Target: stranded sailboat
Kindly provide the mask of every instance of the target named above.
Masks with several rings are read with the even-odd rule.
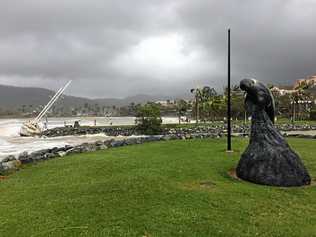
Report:
[[[35,119],[25,122],[22,126],[20,130],[20,135],[23,136],[33,136],[40,135],[42,131],[42,129],[39,125],[38,123],[49,110],[52,106],[62,94],[70,84],[71,82],[72,81],[68,81],[64,86],[60,88],[47,104],[43,109],[38,115]]]

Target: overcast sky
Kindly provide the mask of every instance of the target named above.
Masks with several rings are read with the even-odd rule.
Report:
[[[267,83],[290,84],[296,79],[305,77],[316,72],[316,0],[310,0],[180,0],[6,0],[0,0],[0,84],[42,87],[56,89],[68,80],[74,80],[66,94],[91,97],[122,97],[138,94],[159,94],[164,95],[183,94],[193,87],[206,85],[220,89],[226,84],[227,27],[232,29],[232,81],[237,84],[243,77],[254,77]]]

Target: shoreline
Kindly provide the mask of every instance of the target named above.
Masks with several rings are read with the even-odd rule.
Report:
[[[127,118],[118,117],[112,126],[108,126],[108,124],[101,126],[91,126],[93,119],[89,120],[82,120],[82,124],[86,124],[76,129],[63,127],[64,125],[63,121],[71,118],[60,118],[55,120],[51,119],[48,127],[51,134],[44,137],[19,137],[18,132],[23,121],[19,119],[7,119],[0,120],[0,161],[11,155],[17,155],[25,151],[31,153],[43,149],[49,149],[62,147],[66,145],[75,146],[84,143],[92,143],[98,140],[104,140],[119,136],[129,137],[133,135],[140,136],[135,130],[133,125],[128,125],[129,121],[133,121],[133,118]],[[183,137],[189,137],[193,134],[197,134],[203,136],[208,133],[212,137],[217,137],[225,136],[226,130],[226,125],[223,123],[216,122],[211,124],[202,124],[198,125],[194,124],[180,124],[176,123],[170,124],[162,124],[163,131],[160,135],[169,135]],[[316,135],[316,125],[300,124],[295,125],[289,124],[277,125],[276,126],[285,136],[302,137],[307,137]],[[247,136],[250,129],[249,125],[237,124],[232,125],[234,136]],[[105,121],[102,117],[99,121]],[[171,120],[177,120],[177,118],[171,118]],[[122,123],[126,125],[120,125],[117,123]]]
[[[130,136],[126,137],[120,136],[114,137],[110,137],[107,139],[99,140],[91,143],[85,142],[81,144],[73,146],[67,145],[60,147],[55,147],[47,149],[43,149],[35,151],[30,153],[26,151],[24,151],[16,155],[9,155],[3,158],[0,162],[0,175],[4,175],[9,172],[13,171],[17,171],[21,165],[30,163],[34,163],[42,161],[66,156],[71,154],[91,152],[93,151],[102,150],[124,146],[141,144],[149,142],[176,140],[202,139],[209,138],[217,139],[226,136],[225,134],[215,134],[205,133],[203,134],[196,134],[178,135],[174,134],[160,135],[152,135],[148,136],[144,135],[138,136]],[[292,134],[286,134],[285,132],[284,137],[291,137],[309,139],[316,139],[316,135]],[[243,134],[233,133],[232,136],[235,137],[248,137],[248,134]]]

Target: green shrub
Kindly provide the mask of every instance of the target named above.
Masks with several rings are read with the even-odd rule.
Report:
[[[144,105],[138,105],[136,109],[136,129],[139,133],[147,135],[151,135],[160,134],[161,132],[161,126],[162,122],[160,110],[160,106],[154,103],[148,103]]]

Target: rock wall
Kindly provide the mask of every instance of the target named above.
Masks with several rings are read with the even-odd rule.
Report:
[[[43,131],[42,136],[50,137],[65,136],[77,135],[98,134],[103,133],[109,136],[119,136],[119,135],[123,136],[127,136],[136,135],[137,133],[134,127],[117,127],[87,126],[83,126],[78,128],[70,127],[58,127],[51,129],[50,129]]]
[[[217,137],[213,135],[204,133],[206,134],[194,134],[183,136],[178,136],[173,134],[167,135],[141,136],[133,136],[125,138],[119,138],[107,140],[102,141],[102,140],[92,143],[84,143],[80,145],[76,146],[71,146],[67,145],[63,147],[56,147],[49,149],[45,149],[36,151],[31,153],[23,152],[16,156],[10,155],[3,159],[0,163],[0,174],[4,174],[9,171],[18,170],[21,165],[24,164],[37,162],[66,156],[70,154],[89,152],[130,145],[142,144],[148,142],[163,141],[184,139],[206,138]]]
[[[64,136],[77,135],[98,134],[103,133],[109,136],[116,136],[120,135],[122,136],[141,135],[135,129],[135,127],[100,127],[102,126],[92,127],[85,126],[77,128],[69,127],[61,127],[47,130],[42,133],[42,136],[51,137]],[[220,134],[225,134],[227,130],[227,126],[223,123],[222,125],[194,126],[186,128],[164,128],[161,135],[174,134],[183,136],[189,134],[201,134],[208,133],[217,135]],[[299,125],[284,124],[280,125],[276,125],[276,128],[281,131],[299,131],[316,130],[316,125]],[[235,133],[249,134],[250,128],[248,125],[233,125],[231,130]]]
[[[117,138],[109,140],[99,141],[92,143],[86,143],[76,146],[71,146],[67,145],[63,147],[56,147],[48,149],[39,150],[31,153],[23,152],[16,156],[10,155],[3,159],[0,163],[0,174],[6,173],[8,171],[17,170],[23,164],[31,163],[56,158],[63,157],[69,154],[81,153],[118,147],[122,146],[140,144],[148,142],[160,141],[193,139],[214,138],[219,138],[225,135],[226,130],[219,128],[201,127],[192,128],[169,129],[164,132],[167,134],[150,136],[132,136],[124,138]],[[112,134],[120,135],[125,134],[132,135],[132,130],[123,128],[119,129],[115,129],[108,134]],[[291,134],[287,135],[285,132],[284,136],[303,138],[316,139],[316,136],[310,135]],[[242,137],[247,136],[247,133],[243,133],[244,130],[240,130],[243,131],[232,135]],[[62,129],[53,129],[47,131],[54,131],[50,134],[54,134],[58,131],[65,131]],[[100,131],[98,130],[90,129],[89,131]]]

